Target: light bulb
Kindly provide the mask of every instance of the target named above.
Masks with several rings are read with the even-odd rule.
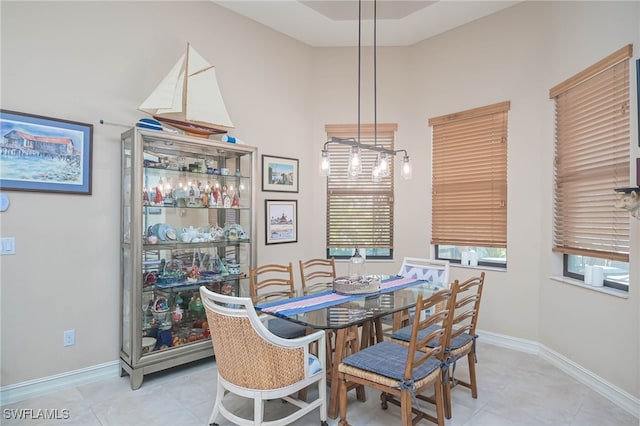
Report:
[[[321,154],[320,165],[319,169],[320,173],[320,176],[330,176],[330,159],[329,154],[327,150],[323,150]]]
[[[360,150],[358,146],[353,146],[351,152],[349,160],[349,177],[353,178],[357,177],[361,171]]]
[[[407,180],[412,178],[412,168],[409,156],[405,155],[403,159],[402,169],[401,174],[404,179]]]
[[[380,168],[378,163],[377,158],[372,169],[372,181],[375,182],[379,182],[381,178]]]
[[[387,153],[381,151],[378,155],[378,162],[379,172],[381,177],[385,177],[389,176],[390,172],[389,162]]]

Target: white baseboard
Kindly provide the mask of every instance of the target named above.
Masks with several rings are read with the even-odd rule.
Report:
[[[640,417],[640,400],[632,395],[601,378],[560,354],[536,342],[485,331],[478,330],[481,342],[539,356],[543,359],[600,394],[636,417]],[[120,373],[118,360],[69,372],[6,386],[0,388],[0,404],[4,405],[46,394],[65,388],[93,382],[108,378],[117,377]]]
[[[66,388],[98,381],[108,378],[118,377],[120,373],[119,360],[109,362],[52,376],[45,377],[15,384],[4,386],[0,388],[0,405],[9,404],[43,395]]]
[[[536,342],[485,331],[476,331],[482,342],[522,352],[533,354],[538,356],[603,396],[634,416],[640,418],[640,400],[627,392],[610,383],[560,354]]]

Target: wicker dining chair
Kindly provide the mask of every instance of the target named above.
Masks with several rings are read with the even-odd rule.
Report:
[[[252,301],[255,305],[278,299],[285,299],[294,297],[295,293],[292,264],[290,261],[287,265],[277,264],[267,264],[256,267],[249,270],[250,280],[250,294]],[[267,328],[272,332],[280,337],[287,338],[294,338],[302,336],[307,333],[307,328],[303,326],[278,318],[272,318],[265,317],[267,322]]]
[[[444,425],[445,397],[443,393],[444,374],[447,370],[447,355],[444,349],[444,343],[447,339],[447,333],[451,333],[450,312],[452,289],[442,289],[426,299],[419,295],[416,308],[409,345],[386,341],[368,347],[345,358],[338,367],[340,387],[340,426],[347,426],[347,390],[350,385],[359,384],[382,391],[381,402],[382,409],[387,409],[388,402],[401,407],[401,419],[404,426],[416,424],[420,419],[427,419],[441,426]],[[422,312],[439,304],[446,307],[429,316],[422,316]],[[425,404],[418,404],[419,400],[435,404],[435,413],[426,410]],[[434,397],[423,395],[430,387],[434,392]],[[433,330],[426,335],[418,332],[426,329]]]
[[[452,305],[455,313],[451,318],[452,330],[449,336],[449,341],[445,342],[445,349],[450,359],[450,374],[448,374],[448,385],[444,395],[448,397],[445,403],[445,414],[447,418],[451,418],[451,407],[450,390],[458,384],[471,390],[472,398],[477,399],[477,384],[475,364],[477,363],[476,352],[476,329],[485,275],[483,271],[480,276],[471,278],[461,283],[456,280],[452,285],[454,301]],[[466,356],[468,363],[469,377],[468,381],[461,380],[455,377],[455,370],[457,361]],[[407,344],[410,342],[412,327],[405,327],[391,334],[391,341]],[[429,333],[428,329],[422,333]]]
[[[321,425],[326,425],[327,413],[326,390],[326,370],[324,348],[325,331],[319,331],[294,339],[283,339],[268,331],[258,316],[250,298],[233,297],[212,292],[202,285],[200,291],[210,329],[217,369],[217,388],[213,410],[209,422],[212,426],[218,414],[237,425],[253,425],[276,426],[290,424],[315,409],[319,409]],[[254,399],[253,419],[243,418],[229,410],[225,404],[225,395],[227,391],[239,396]],[[264,401],[279,398],[285,400],[299,409],[282,418],[264,422]],[[294,393],[313,385],[318,385],[318,397],[310,402],[293,397]],[[321,352],[318,357],[309,353],[309,345],[315,341]],[[235,399],[229,406],[238,406]]]

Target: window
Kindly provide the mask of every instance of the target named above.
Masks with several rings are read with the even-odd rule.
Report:
[[[550,98],[555,100],[555,161],[554,232],[553,251],[563,254],[564,271],[563,275],[583,280],[585,265],[601,265],[604,270],[604,285],[628,291],[629,274],[629,214],[624,210],[613,207],[617,197],[614,188],[628,186],[630,169],[629,59],[632,53],[632,46],[628,45],[550,90]]]
[[[506,267],[507,183],[507,127],[510,102],[500,103],[430,119],[429,124],[433,128],[432,146],[432,242],[435,246],[437,259],[447,259],[454,263],[460,263],[464,252],[475,251],[479,265],[488,266]]]
[[[367,259],[391,259],[393,255],[394,205],[394,184],[393,161],[390,161],[390,175],[375,183],[370,176],[376,155],[374,151],[362,150],[362,171],[356,179],[350,179],[346,171],[351,147],[344,145],[330,144],[328,148],[331,161],[331,175],[327,179],[327,257],[350,258],[353,254],[356,246]],[[393,151],[396,124],[377,124],[377,144]],[[329,140],[333,137],[357,139],[358,133],[357,125],[327,125],[325,129]],[[374,125],[360,125],[360,142],[370,145],[374,144]]]

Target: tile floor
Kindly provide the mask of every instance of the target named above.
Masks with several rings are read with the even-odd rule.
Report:
[[[640,420],[536,356],[478,342],[478,369],[479,395],[477,400],[472,399],[468,390],[460,387],[453,389],[453,418],[446,421],[446,426],[469,425],[512,426],[517,425],[636,426],[640,424]],[[147,376],[139,390],[131,392],[128,377],[106,379],[100,382],[73,387],[44,396],[3,406],[0,425],[77,425],[81,426],[102,425],[124,426],[165,425],[206,425],[212,409],[216,376],[215,363],[210,359]],[[379,407],[377,390],[367,389],[367,402],[357,402],[352,390],[349,395],[348,420],[353,425],[400,425],[400,414],[397,407],[391,405],[385,412]],[[8,419],[6,409],[68,409],[69,419],[48,421]],[[265,408],[266,421],[291,406],[279,401],[270,401]],[[300,426],[319,425],[318,412],[314,411],[297,422]],[[237,405],[239,414],[251,413],[251,402],[237,398],[233,402]],[[465,362],[459,362],[456,375],[463,378],[466,373]],[[217,421],[223,426],[232,424],[219,417]],[[328,419],[329,425],[338,425],[338,419]]]

